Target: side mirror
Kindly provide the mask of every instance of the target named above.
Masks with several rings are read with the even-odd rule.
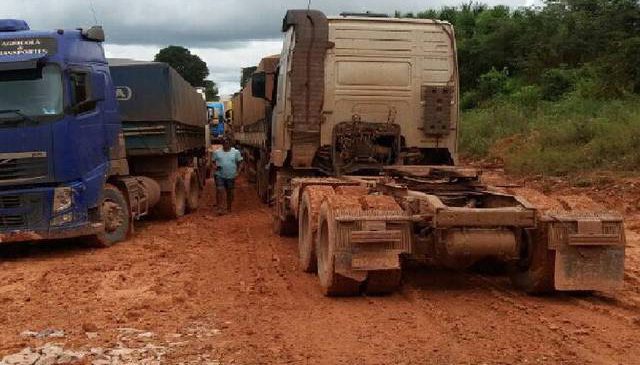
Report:
[[[105,90],[107,85],[106,76],[104,73],[96,72],[91,72],[87,70],[77,69],[79,70],[71,70],[70,79],[73,97],[72,98],[70,107],[70,112],[74,114],[82,114],[94,110],[96,107],[98,102],[106,100],[106,92]]]
[[[97,42],[104,42],[106,37],[103,28],[100,26],[94,26],[90,28],[82,31],[82,36],[88,40],[89,40]]]
[[[266,72],[257,72],[252,75],[251,81],[252,83],[252,96],[258,98],[267,99],[266,94]]]
[[[90,91],[88,99],[95,102],[104,101],[106,97],[105,88],[106,90],[106,84],[105,74],[97,72],[91,74],[91,80]]]

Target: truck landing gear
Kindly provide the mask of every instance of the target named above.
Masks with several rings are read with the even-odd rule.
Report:
[[[102,202],[99,208],[99,217],[104,226],[104,232],[92,237],[92,242],[100,247],[108,247],[126,238],[130,230],[130,223],[129,206],[123,194],[113,185],[107,184],[104,190]]]
[[[275,210],[273,218],[273,232],[280,236],[291,236],[296,234],[298,226],[297,222],[293,216],[287,215],[284,205],[285,187],[287,186],[289,178],[286,173],[278,172],[276,176],[275,191]]]

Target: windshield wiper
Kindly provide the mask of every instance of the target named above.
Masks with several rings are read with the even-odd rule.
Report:
[[[15,114],[21,117],[25,121],[27,121],[34,124],[38,124],[35,120],[22,112],[21,110],[17,109],[8,109],[6,110],[0,110],[0,114]],[[2,122],[6,122],[8,121],[4,121]]]

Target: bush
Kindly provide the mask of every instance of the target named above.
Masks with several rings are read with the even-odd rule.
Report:
[[[540,88],[536,86],[530,85],[529,86],[525,86],[514,92],[510,96],[511,100],[518,105],[527,108],[533,108],[537,107],[542,99],[542,92]]]
[[[536,174],[565,175],[587,170],[604,170],[631,171],[640,169],[640,97],[628,97],[622,100],[609,100],[587,99],[575,94],[569,94],[564,100],[555,103],[542,102],[534,109],[527,108],[512,100],[495,103],[491,106],[466,112],[462,115],[460,147],[462,154],[475,158],[500,158],[504,161],[506,171],[517,174]]]
[[[475,108],[479,106],[481,101],[480,93],[479,92],[475,90],[471,90],[464,93],[461,97],[460,106],[462,110],[467,110]]]
[[[558,68],[554,68],[545,71],[540,78],[540,83],[543,100],[556,101],[562,98],[565,94],[574,89],[575,83],[573,73],[572,71]]]
[[[478,85],[477,90],[482,101],[483,100],[487,100],[497,95],[505,92],[507,87],[508,80],[508,76],[506,71],[499,72],[494,68],[492,68],[491,71],[481,75],[478,81]]]

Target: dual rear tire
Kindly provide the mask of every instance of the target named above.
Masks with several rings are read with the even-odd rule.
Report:
[[[198,175],[196,170],[192,168],[181,168],[170,175],[169,179],[169,183],[172,188],[170,191],[164,191],[161,196],[160,201],[153,209],[153,214],[158,217],[164,219],[175,219],[183,216],[188,213],[194,212],[199,208],[201,191]]]
[[[319,221],[317,236],[316,254],[317,258],[317,271],[321,289],[324,295],[329,296],[353,296],[360,293],[361,283],[351,278],[342,275],[336,272],[336,222],[332,211],[325,202],[320,208]]]
[[[183,177],[178,174],[173,174],[170,178],[170,183],[173,188],[169,191],[162,192],[162,194],[159,202],[153,209],[154,216],[164,219],[175,219],[185,215],[187,204],[187,193]]]
[[[351,249],[341,248],[341,241],[346,237],[338,237],[338,224],[337,215],[339,211],[354,212],[364,210],[377,210],[370,205],[370,197],[363,194],[336,194],[331,191],[322,191],[327,188],[311,190],[307,188],[303,194],[299,219],[301,229],[299,239],[301,267],[311,273],[316,268],[322,293],[328,296],[351,296],[358,295],[362,292],[375,295],[388,294],[397,290],[401,284],[401,269],[392,269],[350,272],[350,262],[338,262],[338,260],[349,260]],[[313,237],[316,266],[308,266],[308,257],[305,253],[309,246],[302,239]],[[386,208],[391,210],[400,209],[391,197],[376,197],[376,201]],[[318,212],[310,217],[305,215],[305,209],[316,206],[312,198],[322,196],[318,203],[319,207]],[[315,219],[317,226],[303,222]],[[338,267],[344,268],[348,272],[339,272]]]
[[[312,273],[316,271],[317,267],[317,261],[315,249],[315,244],[318,227],[318,222],[321,205],[324,198],[336,194],[331,186],[312,186],[307,188],[303,192],[299,209],[298,222],[298,239],[299,265],[302,271]]]

